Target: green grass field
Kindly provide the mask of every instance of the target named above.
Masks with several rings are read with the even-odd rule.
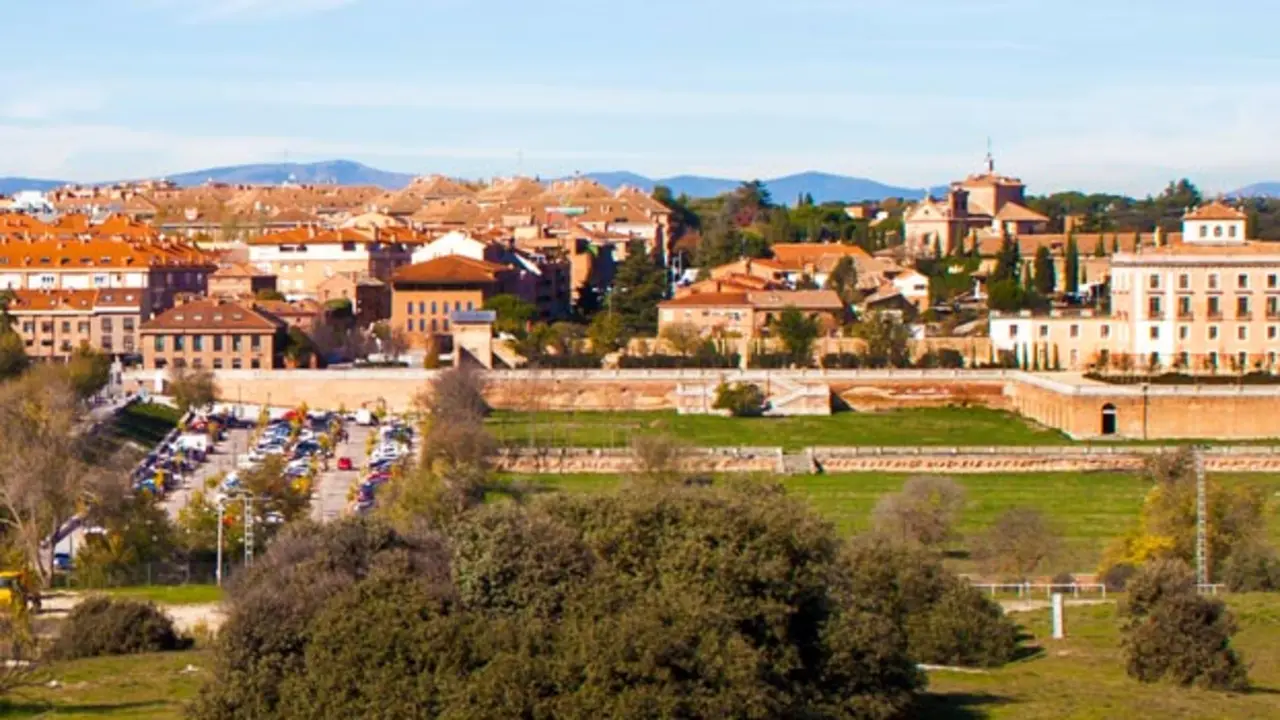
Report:
[[[1245,595],[1226,597],[1241,627],[1233,643],[1249,664],[1254,690],[1239,694],[1212,693],[1163,685],[1143,685],[1125,676],[1115,604],[1067,608],[1068,638],[1057,642],[1049,638],[1048,611],[1015,614],[1028,637],[1026,644],[1039,651],[1026,659],[986,673],[929,672],[928,692],[912,717],[946,720],[1016,720],[1144,718],[1250,720],[1280,716],[1280,603],[1275,596]],[[183,717],[183,705],[192,699],[209,676],[211,656],[200,649],[186,652],[84,660],[51,666],[48,676],[61,686],[24,689],[0,704],[0,716],[16,718],[86,718],[173,719]]]
[[[1198,719],[1217,718],[1228,720],[1280,717],[1280,599],[1273,595],[1226,596],[1241,629],[1232,643],[1250,666],[1250,678],[1255,687],[1251,692],[1236,695],[1185,689],[1162,684],[1144,685],[1128,678],[1124,671],[1116,606],[1067,607],[1067,638],[1058,642],[1050,638],[1048,611],[1013,615],[1042,650],[1041,654],[982,675],[940,671],[929,673],[929,693],[917,716],[923,718],[954,719],[991,718],[995,720],[1110,720],[1116,718]]]
[[[141,586],[82,591],[87,594],[102,593],[113,597],[154,602],[160,605],[189,605],[212,604],[220,602],[223,597],[222,589],[214,585],[191,584],[171,586]]]
[[[708,415],[679,415],[673,411],[551,413],[495,412],[488,422],[490,429],[503,444],[593,447],[625,447],[633,434],[669,434],[696,446],[763,446],[796,449],[813,446],[874,446],[1059,445],[1073,442],[1061,433],[1035,425],[1011,413],[983,408],[950,407],[897,410],[873,413],[844,412],[822,417],[732,418]]]
[[[976,536],[1006,509],[1022,506],[1040,509],[1057,527],[1066,547],[1061,569],[1074,572],[1093,572],[1108,541],[1126,531],[1135,520],[1149,485],[1138,473],[1047,473],[1043,474],[1006,474],[954,475],[954,479],[966,489],[966,505],[957,530],[963,536]],[[776,478],[794,495],[804,499],[814,510],[835,524],[842,533],[853,535],[869,527],[871,513],[880,496],[899,490],[909,475],[874,473],[786,476]],[[525,477],[522,482],[570,492],[608,492],[619,486],[620,477],[607,475],[553,475]],[[1256,483],[1280,494],[1280,475],[1222,475],[1223,481]],[[1270,522],[1272,540],[1280,543],[1280,522]],[[956,568],[963,571],[971,568],[961,561]],[[963,537],[953,549],[964,550]]]
[[[148,448],[155,446],[176,426],[181,417],[177,409],[164,405],[148,403],[135,403],[121,411],[116,418],[114,433],[117,437],[133,441]]]

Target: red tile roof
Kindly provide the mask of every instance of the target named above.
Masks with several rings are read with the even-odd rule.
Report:
[[[457,255],[447,255],[423,262],[399,268],[392,277],[393,286],[400,283],[425,283],[451,285],[491,284],[497,282],[499,274],[511,270],[508,266]]]

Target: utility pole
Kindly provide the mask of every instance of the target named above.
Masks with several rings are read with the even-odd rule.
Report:
[[[244,496],[244,564],[247,569],[252,566],[254,550],[254,527],[253,504],[252,496],[247,493]]]
[[[1197,582],[1200,586],[1209,584],[1211,575],[1210,570],[1210,557],[1207,539],[1208,529],[1207,488],[1205,466],[1202,447],[1198,446],[1194,450],[1194,464],[1196,476],[1197,502],[1196,506],[1197,516],[1196,539],[1196,560]]]

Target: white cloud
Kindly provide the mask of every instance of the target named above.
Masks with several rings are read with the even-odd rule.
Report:
[[[180,12],[183,20],[194,23],[223,22],[246,20],[260,20],[330,11],[359,2],[361,0],[134,0],[137,4],[146,9]]]

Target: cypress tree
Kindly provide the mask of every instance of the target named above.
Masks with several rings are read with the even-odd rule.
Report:
[[[1078,246],[1075,238],[1074,233],[1068,236],[1065,261],[1064,260],[1065,288],[1068,293],[1077,293],[1079,286],[1080,260]]]

